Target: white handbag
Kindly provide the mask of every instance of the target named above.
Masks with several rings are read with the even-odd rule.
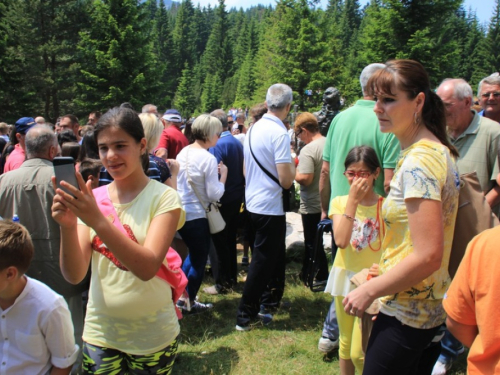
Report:
[[[221,232],[225,228],[226,224],[220,212],[219,207],[219,203],[215,202],[209,202],[206,207],[197,191],[189,173],[189,148],[186,155],[186,170],[188,178],[187,179],[199,201],[206,213],[206,217],[208,221],[210,233],[213,234]]]

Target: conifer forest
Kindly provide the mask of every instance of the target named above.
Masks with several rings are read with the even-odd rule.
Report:
[[[202,7],[190,0],[166,3],[162,0],[0,0],[0,121],[14,122],[18,117],[39,115],[54,123],[58,116],[68,113],[84,116],[92,111],[104,111],[123,102],[130,102],[137,111],[146,103],[154,103],[160,111],[176,107],[186,117],[218,108],[246,108],[263,101],[268,87],[277,81],[290,85],[294,91],[294,102],[300,110],[317,110],[322,104],[322,92],[329,86],[338,87],[347,105],[361,96],[358,78],[363,67],[372,62],[383,62],[395,58],[410,58],[420,61],[429,73],[434,86],[446,77],[465,78],[475,89],[482,78],[500,70],[500,4],[497,0],[488,24],[481,24],[473,11],[464,8],[463,0],[372,0],[362,8],[358,0],[329,0],[328,6],[320,7],[318,0],[279,0],[272,6],[256,6],[245,9],[228,8],[222,0],[215,6]]]

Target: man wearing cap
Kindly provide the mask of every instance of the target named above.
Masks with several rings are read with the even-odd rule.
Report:
[[[179,112],[174,109],[170,109],[165,112],[163,118],[165,121],[165,129],[164,129],[159,142],[156,155],[165,159],[175,159],[180,151],[189,144],[188,140],[182,132],[180,128],[182,124],[182,118]]]
[[[73,285],[66,281],[61,272],[59,262],[60,236],[59,226],[51,217],[51,207],[55,193],[51,179],[54,174],[52,162],[58,151],[57,137],[50,127],[43,125],[31,126],[34,119],[22,123],[29,125],[29,132],[22,128],[27,133],[23,137],[27,159],[20,168],[0,176],[0,216],[9,219],[17,215],[21,224],[27,228],[31,236],[35,250],[33,260],[28,270],[27,275],[46,284],[57,293],[62,295],[67,302],[70,309],[75,330],[75,340],[81,346],[81,337],[83,330],[83,320],[82,293],[87,287],[84,282],[78,285]],[[17,121],[16,130],[20,130]]]
[[[4,169],[4,173],[14,170],[19,168],[26,158],[25,151],[25,136],[29,129],[35,125],[36,125],[34,118],[30,117],[24,117],[15,122],[15,136],[18,142],[12,152],[7,159]]]

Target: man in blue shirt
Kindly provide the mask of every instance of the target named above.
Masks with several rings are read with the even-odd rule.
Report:
[[[222,216],[226,223],[226,228],[222,231],[211,236],[216,250],[217,258],[217,265],[213,268],[215,281],[215,285],[204,289],[207,294],[215,294],[224,293],[236,283],[237,279],[237,253],[236,248],[237,226],[237,221],[243,199],[245,185],[245,181],[243,173],[243,147],[241,143],[233,137],[228,127],[228,117],[223,110],[215,110],[210,115],[217,118],[222,122],[223,131],[215,147],[208,149],[216,158],[218,164],[221,160],[228,168],[228,173],[225,185],[225,191],[220,200],[221,205],[220,210]]]

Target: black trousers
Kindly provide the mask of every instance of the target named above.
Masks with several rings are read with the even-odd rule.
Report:
[[[373,327],[368,344],[367,351],[365,358],[363,375],[431,375],[433,367],[439,355],[441,348],[439,343],[432,343],[432,339],[434,338],[440,327],[428,329],[418,329],[403,324],[394,317],[379,313]]]
[[[249,240],[254,243],[252,258],[237,315],[237,324],[241,326],[247,326],[257,315],[260,309],[261,304],[267,307],[279,307],[284,292],[285,282],[285,247],[286,219],[285,215],[277,216],[263,215],[250,213],[251,224],[254,235],[254,240]]]
[[[236,283],[237,277],[237,250],[236,250],[238,217],[241,206],[241,201],[236,201],[228,204],[222,204],[220,208],[221,215],[226,223],[226,226],[224,230],[218,233],[212,235],[212,240],[216,251],[217,265],[216,267],[212,267],[215,283],[229,289]],[[214,263],[212,258],[211,260],[212,264]]]
[[[312,214],[301,214],[301,216],[303,227],[305,251],[302,268],[302,277],[306,277],[315,252],[314,246],[317,230],[317,226],[321,219],[321,213],[316,213]],[[317,272],[315,278],[318,281],[323,281],[327,280],[329,275],[328,268],[328,264],[323,246],[322,236],[321,238],[321,245],[322,251],[318,251],[316,256]]]

